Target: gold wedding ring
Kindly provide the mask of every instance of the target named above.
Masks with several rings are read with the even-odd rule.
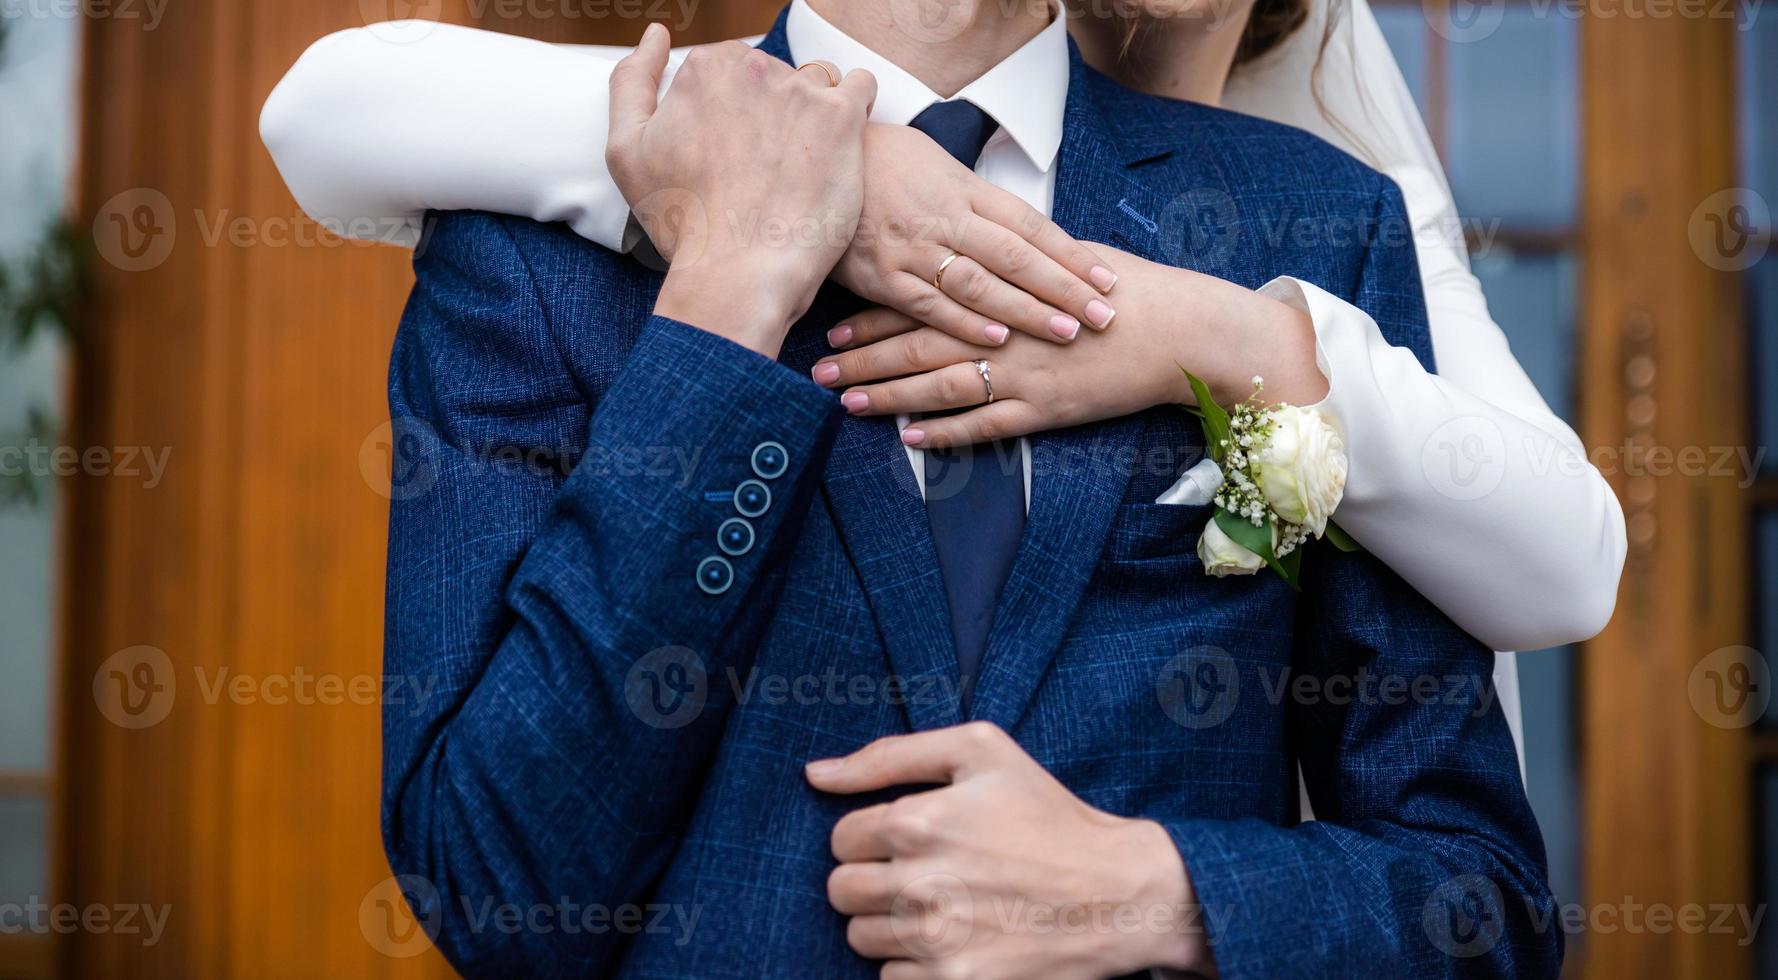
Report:
[[[827,63],[820,61],[811,61],[797,67],[797,71],[801,71],[807,68],[812,67],[818,68],[827,76],[830,83],[830,87],[838,87],[840,84],[840,80],[833,69]]]
[[[948,266],[960,256],[960,252],[952,251],[938,266],[933,279],[934,286],[942,292],[942,278]]]

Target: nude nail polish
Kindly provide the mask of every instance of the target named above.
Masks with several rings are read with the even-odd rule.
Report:
[[[1051,317],[1049,321],[1049,327],[1053,334],[1065,341],[1073,339],[1078,333],[1080,326],[1079,322],[1073,318],[1058,314]]]
[[[1085,311],[1088,321],[1098,329],[1104,330],[1116,315],[1116,311],[1107,304],[1099,300],[1095,299],[1088,303]]]
[[[1094,266],[1089,273],[1089,277],[1095,286],[1102,292],[1109,292],[1119,278],[1110,270],[1102,266]]]
[[[815,382],[824,386],[829,386],[838,381],[841,372],[836,362],[830,361],[816,363],[811,370],[812,377]]]
[[[856,414],[865,410],[869,404],[869,399],[867,394],[863,392],[848,392],[842,396],[841,402],[849,412]]]

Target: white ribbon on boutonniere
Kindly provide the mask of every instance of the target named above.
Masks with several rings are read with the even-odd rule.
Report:
[[[1199,505],[1211,503],[1224,478],[1223,471],[1215,460],[1207,456],[1180,476],[1176,483],[1155,500],[1156,504],[1181,505]]]
[[[1253,377],[1253,394],[1230,410],[1217,405],[1203,381],[1185,371],[1198,404],[1188,407],[1203,423],[1208,454],[1155,501],[1162,504],[1215,504],[1217,509],[1198,540],[1198,553],[1207,573],[1216,577],[1253,574],[1269,566],[1297,589],[1302,545],[1311,538],[1326,538],[1343,551],[1356,551],[1359,546],[1330,520],[1342,497],[1349,463],[1339,431],[1319,412],[1285,404],[1267,406],[1259,401],[1264,379]]]

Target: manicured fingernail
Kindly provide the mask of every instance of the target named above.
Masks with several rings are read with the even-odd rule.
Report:
[[[849,343],[853,336],[853,328],[845,323],[828,330],[827,339],[830,346],[837,348],[842,347]]]
[[[925,436],[924,431],[918,428],[910,427],[903,430],[901,434],[901,440],[904,445],[913,446],[917,446],[924,442]]]
[[[1088,319],[1096,328],[1104,330],[1110,323],[1117,313],[1109,305],[1096,299],[1089,302],[1085,311]]]
[[[986,337],[992,344],[999,345],[1005,343],[1009,335],[1009,330],[1006,326],[998,324],[989,324],[985,329]]]
[[[848,411],[856,414],[866,409],[869,403],[868,395],[863,392],[848,392],[842,396],[841,401]]]
[[[1102,292],[1108,292],[1116,284],[1118,276],[1107,268],[1102,266],[1094,266],[1090,271],[1089,276],[1095,286]]]
[[[824,759],[810,762],[806,767],[808,774],[815,776],[825,776],[832,775],[844,768],[844,759]]]
[[[814,365],[811,372],[814,381],[824,386],[828,386],[837,382],[841,372],[836,362],[830,361],[823,361]]]
[[[1078,321],[1065,315],[1058,314],[1051,317],[1049,321],[1049,327],[1054,334],[1063,340],[1072,340],[1078,332],[1080,325]]]

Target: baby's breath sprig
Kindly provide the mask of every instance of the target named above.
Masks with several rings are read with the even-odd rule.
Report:
[[[1250,473],[1248,453],[1257,446],[1263,447],[1270,436],[1272,425],[1259,401],[1264,379],[1256,375],[1253,379],[1253,390],[1248,398],[1234,406],[1230,413],[1229,436],[1222,440],[1225,452],[1224,482],[1215,500],[1219,505],[1259,526],[1268,513],[1268,508],[1256,482]]]
[[[1273,406],[1263,402],[1264,381],[1262,376],[1254,375],[1250,395],[1228,411],[1228,435],[1222,440],[1224,451],[1223,467],[1224,479],[1214,498],[1216,504],[1224,510],[1247,521],[1253,528],[1263,528],[1269,524],[1275,529],[1273,553],[1279,559],[1289,554],[1309,536],[1305,529],[1280,517],[1267,502],[1251,464],[1252,453],[1265,447],[1271,439],[1275,426],[1273,409],[1286,407],[1283,403]]]

